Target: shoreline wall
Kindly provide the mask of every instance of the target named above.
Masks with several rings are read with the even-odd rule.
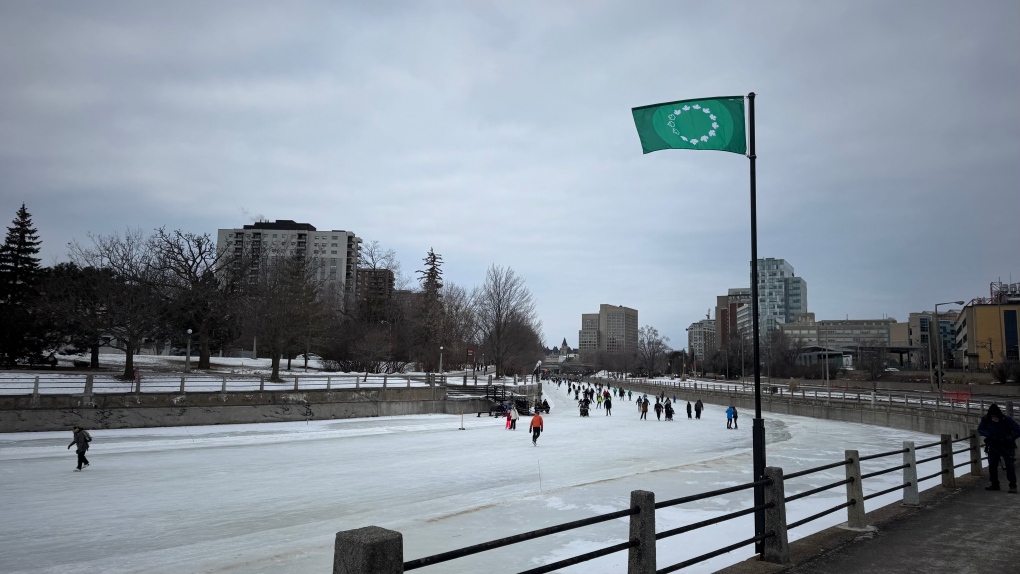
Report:
[[[304,421],[423,414],[471,414],[488,411],[490,401],[483,399],[447,399],[445,386],[428,387],[321,390],[292,392],[166,393],[133,393],[74,395],[0,396],[0,433],[65,430],[77,424],[89,429],[108,429]]]

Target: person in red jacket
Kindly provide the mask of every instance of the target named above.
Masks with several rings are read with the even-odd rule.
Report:
[[[540,414],[536,412],[531,421],[529,428],[533,434],[533,445],[537,447],[537,440],[544,429],[544,423],[543,419]]]

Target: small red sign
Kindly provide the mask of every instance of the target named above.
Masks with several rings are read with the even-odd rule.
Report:
[[[468,356],[473,356],[473,350],[468,349],[467,352]]]

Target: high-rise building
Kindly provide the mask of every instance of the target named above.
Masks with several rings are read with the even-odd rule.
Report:
[[[730,337],[735,333],[739,333],[738,322],[738,311],[741,306],[751,304],[751,288],[730,288],[727,295],[717,297],[716,314],[716,340],[719,348],[725,348],[729,343]]]
[[[703,319],[703,320],[693,323],[687,328],[688,338],[688,350],[691,355],[699,361],[703,361],[717,349],[716,340],[716,321],[711,319]]]
[[[602,351],[612,353],[632,351],[637,350],[638,330],[638,311],[627,307],[602,304],[598,313],[582,314],[582,327],[579,331],[579,352]]]
[[[757,260],[760,335],[764,336],[777,329],[782,324],[792,322],[795,316],[808,312],[806,280],[795,275],[793,267],[785,259],[766,258]],[[750,336],[750,330],[742,331],[745,336]]]
[[[956,356],[956,365],[972,369],[986,369],[1007,361],[1020,361],[1020,284],[1010,284],[992,283],[990,298],[974,298],[959,312],[954,325],[955,335],[953,349]]]
[[[255,259],[283,257],[304,257],[312,270],[312,277],[322,290],[331,289],[341,291],[349,297],[357,293],[358,277],[357,271],[362,240],[352,232],[343,230],[319,231],[313,225],[289,220],[277,220],[273,222],[263,221],[233,229],[219,229],[217,233],[217,248],[221,251],[225,250],[236,256],[249,256]]]

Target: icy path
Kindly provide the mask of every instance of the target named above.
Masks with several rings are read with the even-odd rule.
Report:
[[[639,421],[633,401],[616,402],[612,418],[595,409],[590,418],[580,418],[563,388],[546,385],[553,410],[537,448],[531,445],[525,416],[516,431],[506,431],[502,420],[467,417],[467,431],[459,431],[460,417],[440,415],[271,424],[93,431],[92,468],[74,474],[74,453],[65,449],[71,433],[0,434],[0,477],[3,495],[3,520],[0,524],[0,572],[330,572],[335,531],[376,524],[403,532],[407,560],[524,531],[627,507],[631,489],[652,490],[660,500],[750,481],[751,412],[742,413],[740,430],[727,431],[722,407],[708,405],[701,422],[679,417],[675,422]],[[877,427],[767,414],[769,463],[789,472],[841,459],[845,447],[871,453],[899,448],[902,440],[929,442],[935,437]],[[624,540],[628,523],[623,519],[422,569],[426,572],[514,572]],[[747,517],[658,542],[660,567],[751,536],[753,522]],[[752,505],[750,491],[658,511],[659,530]],[[791,521],[846,500],[840,488],[793,503],[787,511]],[[626,552],[563,571],[593,573],[625,570]],[[788,494],[842,478],[842,468],[787,483]],[[706,573],[750,555],[749,549],[716,558],[688,571]],[[846,519],[839,512],[790,533],[799,538]],[[865,481],[866,494],[896,484],[899,472]],[[865,467],[864,472],[899,464],[898,456]],[[897,499],[894,493],[870,502],[870,509]],[[922,476],[938,469],[929,464],[921,467]]]

